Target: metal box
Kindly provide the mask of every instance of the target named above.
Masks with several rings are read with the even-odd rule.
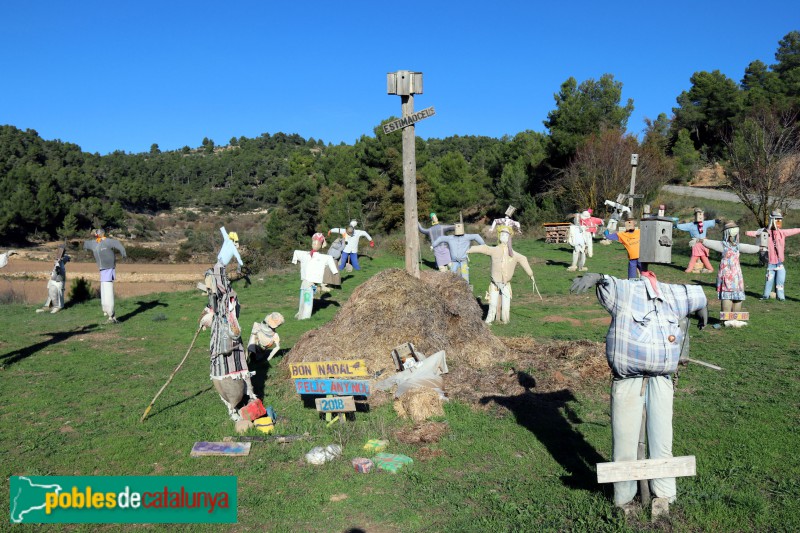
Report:
[[[673,241],[672,234],[673,223],[672,219],[664,217],[650,217],[648,218],[643,218],[640,223],[640,251],[639,260],[644,263],[652,263],[671,264],[671,254]]]
[[[413,72],[405,70],[401,70],[393,73],[387,73],[387,93],[404,96],[423,93],[423,78],[421,72]]]

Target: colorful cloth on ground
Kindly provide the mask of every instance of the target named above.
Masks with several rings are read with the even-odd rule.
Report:
[[[413,463],[413,459],[405,455],[384,453],[379,453],[372,459],[376,467],[380,469],[395,473],[397,472],[405,466]]]
[[[707,302],[701,286],[657,283],[657,292],[649,282],[641,279],[622,280],[605,274],[596,289],[599,302],[611,315],[612,319],[606,338],[606,352],[608,363],[616,377],[671,374],[676,371],[682,344],[683,334],[678,325],[680,319],[705,307]]]

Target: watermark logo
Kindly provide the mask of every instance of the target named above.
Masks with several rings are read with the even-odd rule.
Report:
[[[235,523],[237,519],[237,477],[230,476],[12,476],[9,483],[10,519],[11,523]]]

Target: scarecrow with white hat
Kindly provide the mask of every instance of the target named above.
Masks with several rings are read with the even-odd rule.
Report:
[[[694,221],[680,224],[675,224],[676,229],[690,233],[691,238],[690,245],[692,249],[690,261],[685,271],[687,273],[693,272],[697,261],[700,260],[703,266],[702,273],[710,273],[714,271],[708,257],[708,249],[703,243],[707,236],[708,230],[716,226],[717,220],[705,220],[704,215],[704,211],[698,207],[694,211]]]
[[[360,270],[358,258],[358,248],[360,237],[368,238],[370,247],[374,247],[374,241],[370,235],[365,231],[356,229],[357,224],[357,220],[351,220],[350,224],[345,228],[333,228],[328,231],[328,237],[332,232],[341,235],[345,242],[341,255],[339,265],[339,271],[343,270],[347,265],[347,271],[356,270]]]
[[[471,242],[475,242],[481,245],[486,244],[479,234],[465,234],[464,226],[463,222],[454,224],[454,235],[444,235],[439,237],[433,241],[432,245],[435,249],[438,245],[446,244],[449,250],[451,261],[449,265],[450,271],[459,274],[469,284],[469,264],[467,254]]]
[[[327,284],[341,285],[339,271],[333,258],[327,254],[321,253],[320,249],[326,246],[326,241],[323,233],[316,233],[311,237],[311,251],[295,250],[292,259],[293,264],[300,263],[301,269],[300,273],[301,283],[298,313],[294,316],[299,320],[310,319],[313,309],[313,300],[323,292],[329,291]]]
[[[272,312],[266,316],[262,322],[255,322],[252,327],[248,345],[248,354],[254,356],[271,348],[267,361],[271,360],[277,353],[280,349],[280,338],[278,334],[275,330],[284,322],[284,318],[282,314],[277,312]]]
[[[115,272],[116,261],[115,250],[120,253],[123,258],[127,257],[124,246],[118,240],[106,237],[104,229],[96,229],[94,232],[94,239],[84,241],[84,249],[92,251],[99,269],[100,277],[100,282],[101,304],[104,315],[108,317],[108,322],[113,323],[117,322],[115,315],[114,286],[114,282],[116,278],[116,270]]]
[[[755,254],[759,253],[759,247],[754,245],[739,243],[739,228],[737,222],[730,221],[725,224],[723,234],[723,241],[705,239],[701,240],[702,244],[709,248],[722,254],[717,279],[717,285],[718,297],[721,302],[721,312],[726,313],[742,313],[742,303],[746,296],[743,277],[739,259],[740,253]],[[724,325],[731,327],[740,327],[748,324],[744,321],[737,318],[724,320]]]
[[[532,280],[534,280],[533,273],[526,257],[512,249],[511,240],[512,228],[508,226],[498,226],[498,245],[492,247],[484,244],[472,247],[467,250],[467,254],[476,253],[487,255],[491,258],[491,280],[489,290],[489,308],[485,323],[490,324],[495,321],[499,301],[502,296],[502,305],[500,323],[508,323],[510,319],[510,304],[512,297],[512,291],[510,283],[518,263]]]
[[[783,217],[781,211],[776,209],[772,212],[768,226],[755,231],[747,231],[746,235],[752,237],[761,237],[766,233],[766,242],[768,257],[765,288],[761,300],[769,299],[774,287],[777,299],[781,301],[785,300],[784,288],[786,277],[786,272],[784,264],[785,250],[785,238],[800,233],[800,228],[786,230],[781,228]]]
[[[439,223],[436,213],[430,213],[431,224],[430,228],[425,228],[418,222],[418,228],[420,232],[428,236],[431,244],[436,240],[447,232],[455,229],[455,225],[444,225]],[[431,249],[433,250],[437,266],[440,271],[446,271],[451,261],[450,251],[447,245],[442,243],[435,247],[431,245]]]
[[[507,226],[516,230],[516,233],[521,234],[522,232],[520,223],[510,218],[515,212],[517,208],[510,204],[505,212],[505,217],[493,220],[493,221],[489,231],[494,232],[498,226]]]

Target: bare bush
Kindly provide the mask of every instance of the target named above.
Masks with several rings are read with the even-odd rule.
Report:
[[[762,109],[744,120],[725,141],[729,154],[728,173],[732,189],[763,226],[767,225],[770,213],[777,208],[785,209],[791,199],[800,197],[800,131],[797,120],[797,113],[788,112],[778,113]]]

